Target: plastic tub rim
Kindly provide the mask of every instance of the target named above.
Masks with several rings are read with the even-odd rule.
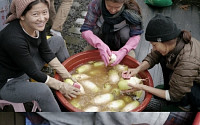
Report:
[[[85,62],[83,64],[89,61],[93,61],[92,60],[82,59],[76,59],[81,56],[85,57],[85,56],[90,59],[93,59],[93,56],[88,56],[88,54],[93,54],[95,56],[99,56],[94,58],[96,60],[101,60],[101,58],[98,50],[88,50],[90,51],[81,52],[70,57],[62,63],[69,72],[75,68],[74,66],[70,67],[72,66],[67,67],[67,64],[72,62],[69,61],[77,60],[78,62],[75,62],[75,64],[73,64],[77,66],[81,64],[79,62]],[[67,100],[59,91],[56,91],[56,95],[58,99],[64,107],[70,111],[75,112],[84,112],[81,110],[76,108],[72,105]],[[130,111],[131,112],[136,112],[143,111],[146,107],[150,101],[152,97],[152,94],[145,92],[145,98],[141,104],[135,109]],[[141,73],[146,74],[147,77],[149,81],[149,86],[153,87],[153,81],[151,76],[149,72],[147,70]],[[137,60],[127,55],[126,55],[122,62],[125,60],[130,60],[128,61],[135,62],[137,66],[138,65],[140,64]],[[60,76],[57,74],[53,77],[59,80],[60,80]],[[141,74],[140,72],[139,75]]]

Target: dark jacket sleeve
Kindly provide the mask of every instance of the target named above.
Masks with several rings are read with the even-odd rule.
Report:
[[[97,25],[96,23],[98,19],[100,16],[101,11],[100,10],[100,0],[93,0],[89,3],[88,7],[88,11],[87,14],[85,18],[84,24],[82,26],[80,31],[83,32],[89,30],[93,31],[93,30]]]
[[[47,42],[46,35],[45,31],[44,31],[40,33],[41,37],[41,41],[42,41],[40,45],[39,46],[39,51],[41,56],[44,60],[47,64],[48,63],[53,59],[55,58],[55,55],[51,50]]]
[[[187,93],[191,92],[191,89],[193,85],[194,80],[198,75],[198,65],[194,63],[189,61],[190,60],[186,60],[181,62],[180,62],[174,71],[171,78],[169,83],[170,87],[169,93],[170,95],[171,101],[180,101],[186,94]]]
[[[196,79],[196,82],[199,77],[200,61],[198,57],[200,57],[197,55],[200,55],[198,45],[194,45],[191,50],[191,47],[188,43],[182,52],[179,54],[178,59],[176,60],[178,63],[173,73],[169,82],[170,88],[169,92],[171,100],[172,101],[180,101],[186,94],[187,93],[191,92],[191,89]],[[199,84],[199,81],[198,82]]]
[[[45,82],[47,78],[47,75],[45,73],[41,72],[39,68],[36,65],[31,55],[30,54],[28,47],[29,49],[29,47],[26,41],[23,37],[18,37],[17,39],[13,38],[9,39],[6,44],[5,51],[6,51],[8,55],[18,68],[23,71],[30,77],[39,82]]]
[[[150,68],[148,69],[150,69],[154,66],[159,63],[160,59],[160,58],[162,55],[157,51],[153,51],[147,55],[143,61],[147,61],[150,65]]]

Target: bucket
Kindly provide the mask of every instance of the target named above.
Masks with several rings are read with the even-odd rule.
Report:
[[[197,114],[193,122],[193,125],[200,125],[200,112],[197,112]]]
[[[0,4],[1,2],[0,7],[0,31],[7,25],[3,23],[6,21],[6,17],[9,11],[9,9],[10,1],[8,0],[0,0]]]
[[[82,64],[84,64],[88,62],[89,61],[94,61],[101,60],[100,54],[98,50],[89,50],[91,51],[87,51],[79,53],[70,57],[62,63],[64,66],[69,72],[74,70],[76,68]],[[56,95],[63,106],[70,111],[75,112],[82,112],[81,110],[76,108],[70,104],[66,98],[58,91],[56,91]],[[151,93],[145,92],[145,96],[143,102],[135,109],[131,111],[136,112],[143,111],[150,101],[152,97]],[[126,65],[131,68],[136,68],[139,64],[139,62],[131,57],[127,55],[123,59],[120,64],[122,64]],[[153,86],[153,81],[151,76],[149,72],[147,71],[145,71],[138,74],[142,79],[148,79],[143,82],[146,85],[154,87]],[[55,78],[59,80],[61,80],[61,77],[57,74],[55,74]]]

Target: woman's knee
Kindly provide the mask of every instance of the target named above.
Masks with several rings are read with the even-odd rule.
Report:
[[[48,43],[50,47],[50,48],[55,54],[61,47],[65,46],[65,43],[63,38],[59,36],[52,36],[49,40],[48,38]]]
[[[53,95],[52,91],[46,84],[44,88],[43,86],[43,90],[39,92],[41,95],[45,95],[47,97]]]
[[[61,36],[52,36],[52,41],[53,41],[55,45],[60,46],[61,46],[65,45],[65,41],[64,40]]]
[[[51,90],[46,84],[42,84],[39,90],[38,89],[37,98],[35,100],[37,101],[40,106],[42,110],[42,111],[47,112],[45,111],[50,112],[56,112],[60,111],[59,105],[58,104],[54,96],[52,91]]]
[[[50,100],[54,98],[53,92],[52,91],[46,84],[42,84],[40,88],[39,87],[37,93],[36,98],[37,96],[36,100],[40,102],[42,101],[43,102],[45,100],[49,100],[50,98]]]
[[[130,37],[129,33],[130,35],[130,28],[127,26],[125,27],[120,30],[120,35],[119,33],[120,37],[120,38],[123,43],[127,42]]]
[[[36,90],[38,90],[37,93],[38,95],[42,95],[44,97],[48,97],[53,96],[52,90],[44,83],[41,83],[40,87]]]

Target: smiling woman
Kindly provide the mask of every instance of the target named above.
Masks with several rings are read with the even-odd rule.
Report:
[[[25,9],[20,18],[20,23],[23,29],[30,35],[34,37],[38,36],[37,35],[36,31],[43,31],[48,20],[49,19],[48,4],[43,3],[37,4],[35,3],[37,2],[34,2],[32,3]],[[37,5],[34,5],[35,4]]]
[[[71,78],[70,74],[61,63],[69,57],[68,51],[66,48],[65,43],[62,37],[56,36],[46,39],[45,26],[48,20],[49,16],[49,0],[13,0],[10,9],[10,13],[5,23],[9,23],[0,33],[0,70],[1,68],[0,77],[0,98],[7,101],[21,103],[30,102],[34,100],[37,101],[43,112],[44,111],[60,111],[59,105],[56,101],[50,88],[58,90],[67,98],[71,99],[72,97],[74,98],[79,94],[80,90],[70,85],[57,80],[49,76],[41,71],[41,70],[45,63],[49,64],[50,66],[58,72],[63,79]],[[30,77],[37,82],[29,82]],[[75,82],[77,80],[72,80]]]

